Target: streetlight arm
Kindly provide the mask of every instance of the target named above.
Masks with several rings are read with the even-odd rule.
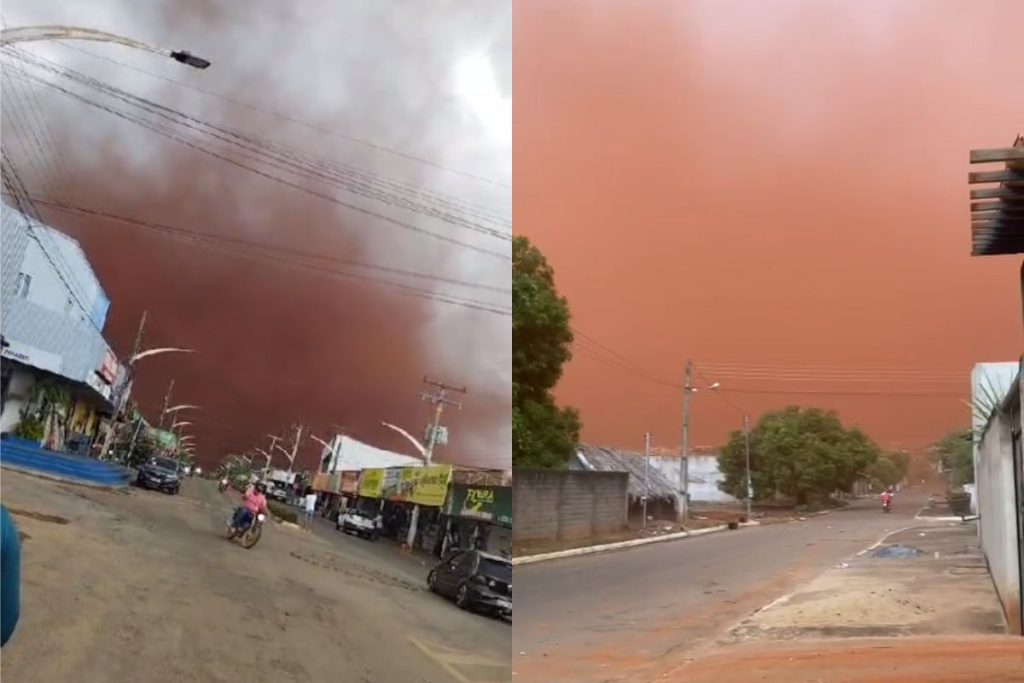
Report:
[[[421,456],[426,460],[427,448],[405,430],[395,425],[382,421],[381,425],[398,433],[404,437],[412,444],[413,444]]]
[[[130,362],[133,363],[144,358],[165,353],[171,353],[175,352],[180,353],[197,353],[197,351],[193,349],[188,349],[172,347],[165,347],[161,348],[149,349],[136,354],[131,358]]]
[[[207,69],[210,65],[209,61],[183,50],[171,50],[155,46],[136,40],[115,34],[88,28],[52,25],[54,26],[33,26],[9,28],[0,31],[0,46],[23,42],[54,40],[84,40],[119,44],[169,58],[197,69]]]

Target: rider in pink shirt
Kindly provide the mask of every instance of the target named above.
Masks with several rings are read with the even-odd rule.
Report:
[[[237,511],[232,524],[232,528],[239,529],[247,527],[258,513],[268,514],[267,500],[265,494],[266,485],[259,481],[255,486],[247,490],[243,495],[243,505]]]

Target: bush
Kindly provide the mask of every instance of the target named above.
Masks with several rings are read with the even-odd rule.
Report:
[[[268,508],[273,516],[278,519],[286,522],[297,523],[298,518],[297,511],[292,507],[276,501],[268,501]]]
[[[17,437],[38,443],[42,441],[45,431],[43,422],[38,417],[32,416],[22,417],[14,432]]]

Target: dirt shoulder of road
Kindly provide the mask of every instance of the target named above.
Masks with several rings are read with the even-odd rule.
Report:
[[[731,637],[738,641],[838,637],[859,637],[1006,633],[1004,616],[982,555],[977,547],[976,526],[972,524],[947,524],[941,525],[918,525],[890,535],[877,547],[866,551],[825,572],[794,593],[766,607],[732,630]]]
[[[786,643],[754,643],[726,648],[710,656],[689,662],[656,679],[655,683],[834,683],[877,683],[881,681],[898,681],[904,683],[1024,683],[1024,639],[1010,636],[957,636],[953,637],[918,637],[894,639],[865,639],[806,641]]]

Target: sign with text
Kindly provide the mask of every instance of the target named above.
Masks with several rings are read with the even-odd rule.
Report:
[[[2,348],[2,357],[22,363],[43,370],[57,374],[61,374],[62,356],[58,354],[45,351],[11,339],[5,339],[7,345]]]
[[[363,497],[374,498],[381,498],[384,487],[386,470],[382,469],[364,469],[361,473],[358,489],[358,495]]]
[[[452,470],[451,465],[433,465],[428,467],[416,468],[418,477],[413,488],[412,493],[408,500],[415,504],[433,507],[440,507],[444,505],[451,477]]]
[[[101,366],[97,372],[106,384],[110,385],[114,383],[117,377],[118,371],[118,364],[116,356],[109,350],[105,354],[104,359]]]
[[[512,526],[512,493],[510,487],[483,486],[476,486],[455,484],[452,489],[446,509],[447,514],[463,518],[474,519],[508,527]]]

